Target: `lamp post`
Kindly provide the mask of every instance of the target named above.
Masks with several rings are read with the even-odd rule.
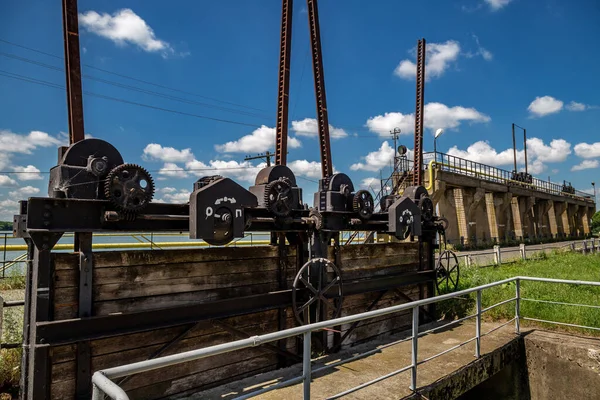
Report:
[[[434,137],[434,160],[437,161],[437,138],[443,134],[444,130],[441,128],[440,128],[436,130]]]

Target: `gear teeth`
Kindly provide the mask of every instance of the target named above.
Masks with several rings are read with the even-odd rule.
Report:
[[[374,209],[374,201],[372,195],[368,191],[364,190],[360,190],[355,193],[352,201],[353,211],[359,214],[360,218],[364,220],[368,219],[372,216]],[[370,206],[366,206],[361,200],[362,195],[366,195],[364,194],[368,195],[370,202]]]
[[[264,195],[264,204],[266,208],[278,217],[285,217],[290,214],[293,201],[291,190],[292,189],[290,179],[283,177],[268,183],[265,188]],[[281,184],[287,187],[290,193],[290,196],[287,200],[288,206],[286,211],[281,211],[276,208],[276,204],[283,200],[278,199],[271,203],[270,196],[275,189],[274,188],[276,184]]]
[[[144,209],[152,200],[155,193],[155,186],[153,178],[145,168],[136,164],[121,164],[110,171],[107,175],[104,187],[104,195],[118,210],[122,212],[126,220],[130,221],[135,219],[135,215]],[[123,170],[136,170],[140,172],[147,184],[145,188],[141,188],[144,193],[145,191],[145,197],[141,203],[135,207],[131,207],[131,205],[123,204],[118,198],[114,196],[113,187],[113,181]]]

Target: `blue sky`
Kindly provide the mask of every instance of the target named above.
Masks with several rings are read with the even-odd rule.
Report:
[[[401,2],[397,1],[321,0],[319,8],[329,115],[333,131],[332,154],[335,170],[348,173],[359,187],[388,166],[393,152],[389,132],[394,126],[402,129],[400,140],[411,148],[415,91],[413,72],[417,38],[426,37],[428,44],[425,150],[432,150],[434,129],[444,128],[437,150],[510,169],[512,162],[510,127],[513,122],[528,128],[529,169],[539,177],[571,181],[577,189],[590,189],[599,172],[600,81],[597,77],[600,4],[593,0],[583,0],[571,3],[555,0],[478,0]],[[243,162],[244,155],[273,149],[277,88],[281,2],[277,0],[234,1],[230,2],[182,1],[169,8],[163,2],[79,0],[80,37],[84,92],[85,132],[113,143],[128,162],[139,163],[152,171],[158,186],[157,198],[167,201],[184,201],[196,177],[217,172],[231,176],[247,187],[255,177],[257,163]],[[4,3],[0,15],[0,161],[0,220],[15,213],[16,199],[47,193],[47,172],[56,162],[56,146],[66,140],[67,125],[65,91],[38,82],[64,86],[62,29],[60,1],[32,0]],[[315,124],[315,106],[305,1],[295,0],[290,101],[290,163],[307,195],[315,191],[320,170]],[[168,109],[176,113],[101,98],[97,95]],[[152,86],[123,76],[164,86]],[[22,80],[36,78],[38,85]],[[200,116],[230,121],[213,121]],[[43,54],[13,44],[48,53]]]

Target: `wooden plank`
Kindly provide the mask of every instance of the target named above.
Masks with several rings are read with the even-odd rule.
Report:
[[[374,339],[375,337],[387,335],[410,329],[412,320],[412,312],[405,312],[390,316],[379,317],[374,319],[370,322],[359,325],[349,336],[344,342],[344,346],[348,346],[353,345]],[[341,331],[345,334],[345,328]]]
[[[94,268],[93,275],[93,281],[102,284],[118,283],[139,280],[148,281],[196,277],[212,275],[223,275],[240,273],[261,272],[279,269],[279,262],[278,258],[267,258],[263,259],[257,259],[226,261],[217,261],[171,264],[154,264],[98,268]],[[77,286],[79,271],[75,265],[73,269],[62,269],[55,272],[55,287],[60,288]],[[288,257],[288,263],[294,265],[296,257]]]
[[[342,278],[345,282],[360,279],[367,279],[375,277],[388,276],[396,276],[401,275],[418,270],[418,263],[402,265],[397,265],[393,264],[390,266],[382,266],[384,267],[372,266],[370,268],[366,262],[365,267],[348,270],[342,269]],[[368,260],[356,260],[361,262]]]
[[[158,250],[141,250],[119,251],[94,252],[94,264],[95,268],[113,267],[135,265],[167,264],[169,265],[183,263],[216,261],[276,258],[278,254],[276,246],[258,246],[254,247],[233,247],[200,249]],[[56,270],[67,269],[72,269],[77,262],[73,260],[78,256],[73,253],[53,253],[53,259]],[[292,256],[295,255],[295,247],[288,245],[288,255]]]
[[[203,302],[208,302],[235,297],[240,297],[266,293],[280,289],[277,282],[269,282],[260,284],[234,287],[221,288],[210,290],[169,294],[145,297],[120,299],[116,300],[104,301],[94,303],[94,315],[107,315],[113,313],[125,313],[148,310],[172,307]],[[55,320],[77,318],[77,314],[72,311],[77,309],[77,294],[75,288],[64,288],[56,290],[55,301]]]
[[[137,348],[142,348],[153,345],[164,345],[183,331],[186,326],[179,326],[180,327],[167,328],[97,340],[91,342],[91,349],[93,357]],[[277,316],[277,310],[270,310],[264,312],[232,317],[220,320],[222,322],[232,326],[239,330],[246,331],[251,328],[272,324]],[[75,345],[65,345],[61,346],[51,347],[52,361],[55,364],[75,359]],[[190,331],[186,336],[186,338],[209,335],[222,332],[221,328],[213,326],[209,320],[199,324]],[[286,321],[286,326],[290,327],[295,326],[295,321],[291,311],[288,310],[288,317]]]
[[[343,264],[345,260],[354,260],[363,258],[372,259],[402,255],[403,256],[408,256],[415,253],[418,253],[418,243],[402,242],[398,243],[367,244],[340,246],[340,256]]]

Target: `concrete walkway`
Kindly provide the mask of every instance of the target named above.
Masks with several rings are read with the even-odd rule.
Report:
[[[402,368],[411,364],[411,340],[399,344],[384,348],[374,354],[343,364],[313,375],[311,390],[312,399],[325,399]],[[301,365],[292,367],[259,375],[193,395],[188,399],[230,399],[285,380],[302,375]],[[418,387],[429,385],[436,381],[474,361],[475,342],[473,341],[446,354],[420,365],[418,369]],[[435,355],[475,336],[475,323],[465,323],[419,338],[418,361]],[[411,374],[409,370],[344,396],[345,399],[398,399],[411,395],[410,384]],[[386,337],[384,341],[373,342],[346,350],[334,355],[321,358],[313,361],[313,371],[323,365],[332,363],[401,339],[405,336]],[[514,324],[509,324],[482,338],[481,349],[483,355],[503,346],[515,339]],[[256,397],[256,399],[272,400],[277,399],[302,399],[302,385],[298,384],[286,388],[278,389]],[[482,323],[482,334],[500,325],[499,323]]]

